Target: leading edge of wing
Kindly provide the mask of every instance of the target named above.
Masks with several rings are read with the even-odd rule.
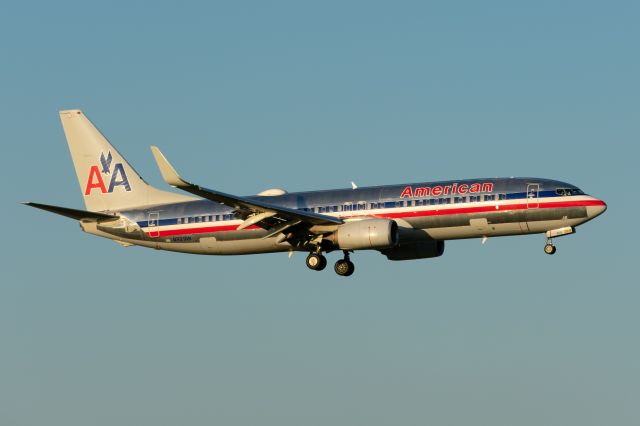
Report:
[[[229,194],[195,185],[181,178],[173,167],[159,149],[155,146],[151,146],[151,150],[165,182],[170,185],[206,199],[226,205],[235,209],[244,210],[248,209],[256,212],[275,212],[283,216],[293,219],[299,219],[303,222],[313,225],[333,225],[345,223],[340,218],[309,212],[289,208]]]

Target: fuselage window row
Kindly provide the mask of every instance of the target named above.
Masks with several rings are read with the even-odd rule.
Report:
[[[368,203],[364,202],[350,203],[339,205],[312,207],[298,209],[303,211],[322,214],[327,213],[349,212],[354,211],[409,207],[433,206],[440,205],[457,204],[469,202],[495,201],[497,196],[498,200],[508,200],[508,194],[502,193],[498,194],[444,197],[401,201],[374,202]],[[187,224],[226,221],[238,219],[232,214],[218,214],[214,215],[192,216],[175,219],[177,224]],[[575,195],[574,191],[561,189],[557,191],[558,196],[566,194]]]

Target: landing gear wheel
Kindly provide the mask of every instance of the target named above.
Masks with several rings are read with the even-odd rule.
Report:
[[[327,261],[325,257],[321,254],[317,253],[310,253],[306,259],[306,263],[307,267],[313,270],[320,271],[324,269],[327,265]]]
[[[549,255],[554,255],[552,254],[556,253],[556,247],[551,243],[547,243],[544,247],[544,252]]]
[[[355,265],[349,260],[348,259],[344,259],[342,260],[338,260],[335,264],[334,269],[337,274],[341,276],[348,276],[352,275],[355,269]]]

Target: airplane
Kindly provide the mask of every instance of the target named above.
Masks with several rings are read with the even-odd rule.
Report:
[[[586,194],[574,185],[554,180],[538,178],[484,178],[365,187],[358,187],[353,181],[351,188],[290,193],[276,187],[252,196],[237,196],[191,183],[180,176],[157,147],[150,147],[165,183],[188,194],[160,190],[147,183],[80,110],[60,110],[60,117],[83,196],[86,210],[29,202],[24,204],[77,220],[84,232],[113,240],[123,246],[140,246],[177,252],[212,255],[235,255],[277,252],[307,252],[306,266],[318,272],[327,266],[326,252],[341,251],[344,255],[335,263],[334,270],[339,276],[351,276],[355,268],[349,254],[359,250],[376,250],[394,261],[433,258],[443,255],[446,240],[481,238],[483,243],[490,237],[543,233],[547,236],[544,252],[551,255],[556,252],[554,238],[574,233],[576,227],[602,214],[608,208],[604,201]]]

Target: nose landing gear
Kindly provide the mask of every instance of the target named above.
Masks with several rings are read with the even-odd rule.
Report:
[[[556,253],[556,247],[553,243],[551,238],[548,238],[545,246],[544,247],[544,252],[549,255],[552,255]]]
[[[556,252],[556,248],[553,243],[552,238],[570,234],[575,233],[575,228],[572,226],[568,226],[559,228],[546,231],[546,235],[547,239],[546,244],[543,251],[547,254],[552,255]]]

